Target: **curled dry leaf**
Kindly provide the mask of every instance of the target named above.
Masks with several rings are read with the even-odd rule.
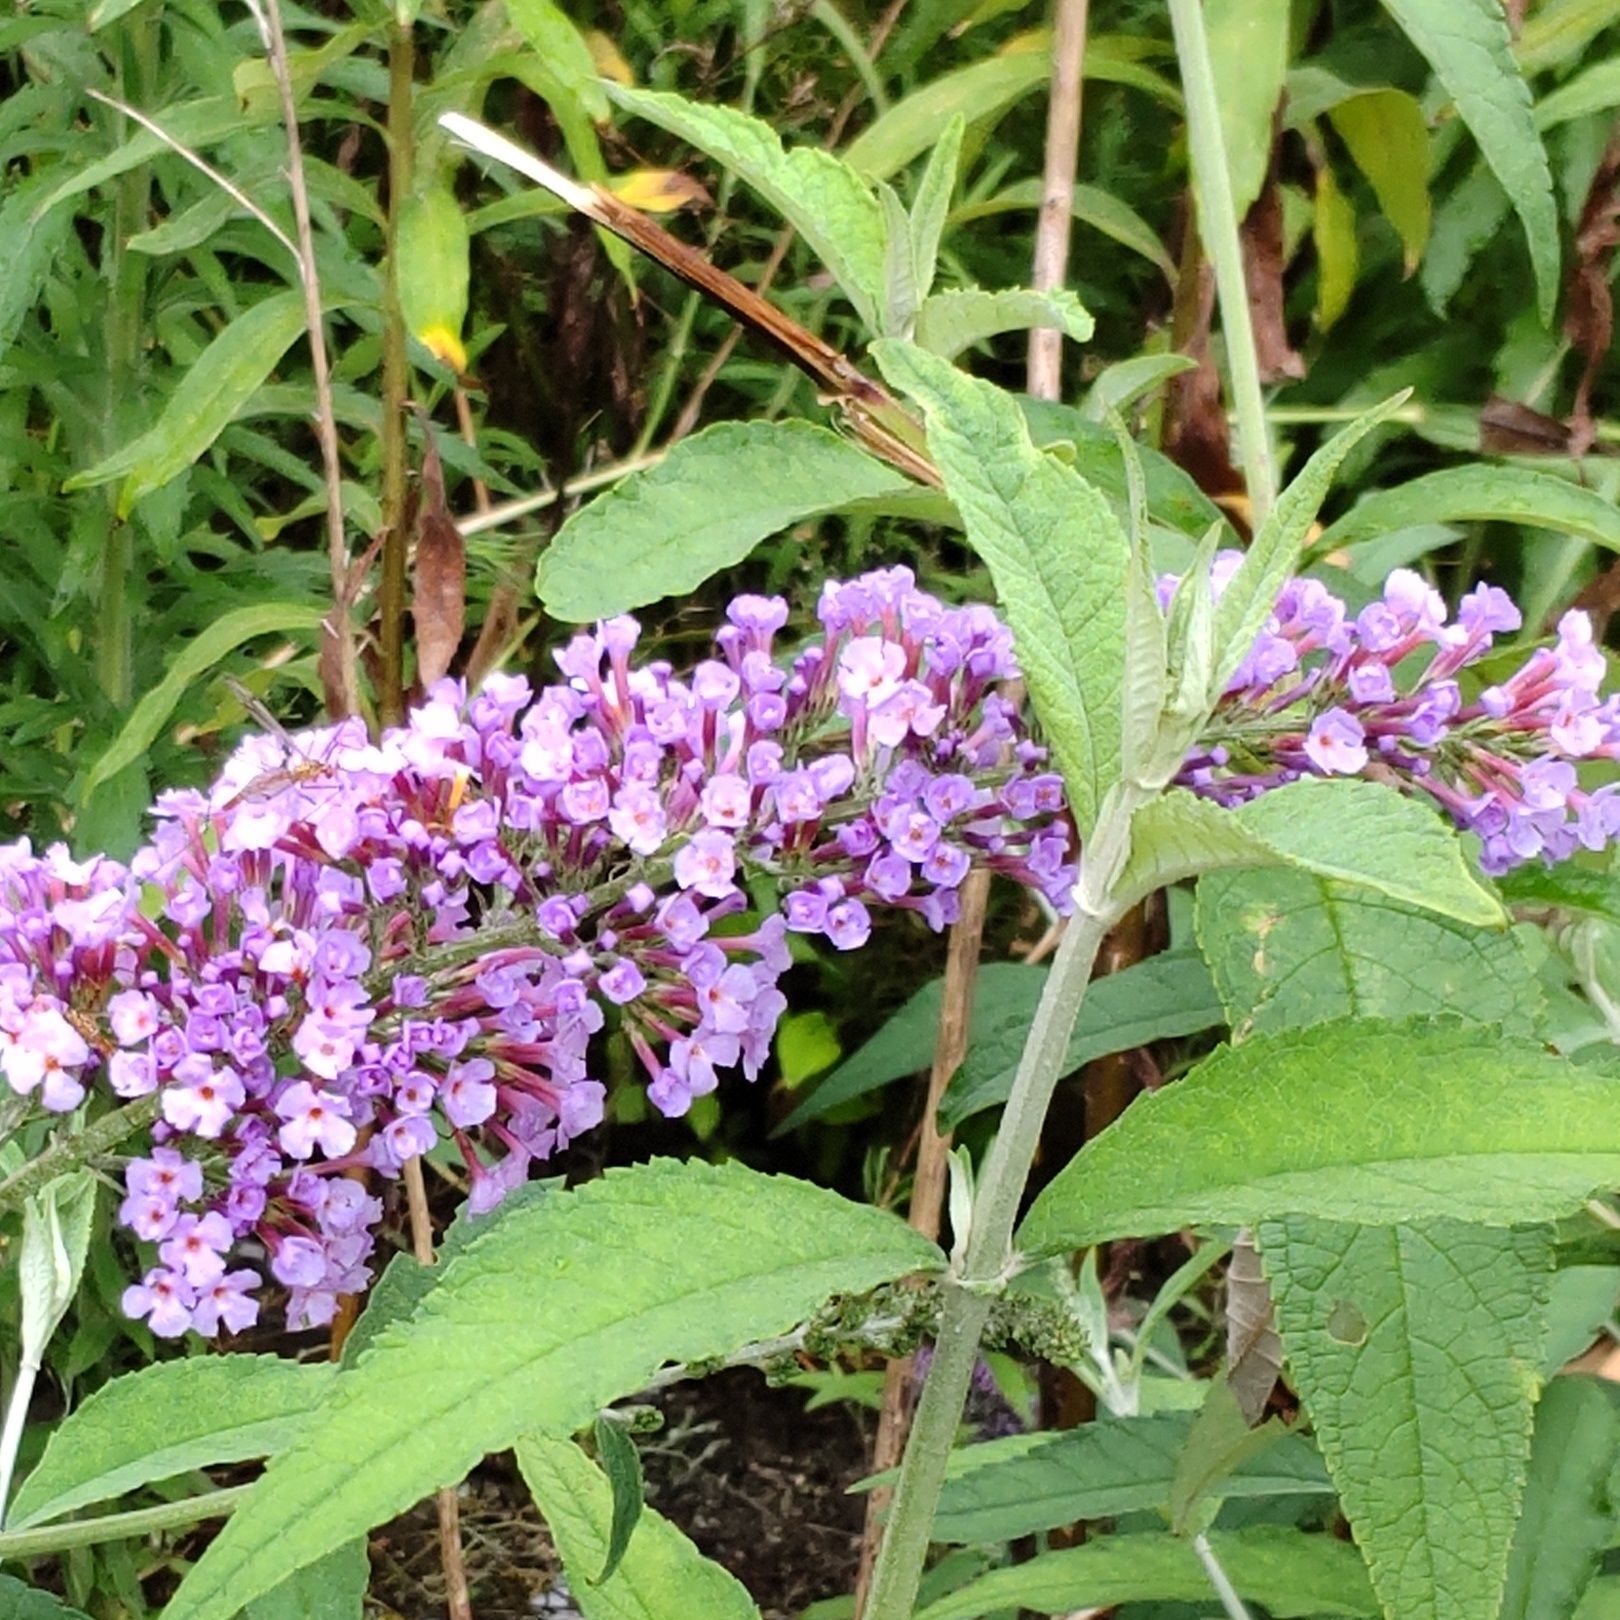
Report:
[[[1288,339],[1284,311],[1284,245],[1281,194],[1274,177],[1270,178],[1242,224],[1241,233],[1245,276],[1258,365],[1262,381],[1300,380],[1305,376],[1305,363]]]
[[[465,553],[463,540],[448,510],[442,465],[429,424],[424,420],[424,452],[415,528],[412,607],[420,684],[426,689],[448,672],[459,646],[465,623]]]

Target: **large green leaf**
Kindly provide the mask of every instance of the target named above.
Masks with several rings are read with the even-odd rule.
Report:
[[[1260,194],[1270,167],[1275,113],[1281,97],[1288,56],[1290,17],[1289,0],[1205,0],[1204,7],[1211,65],[1219,93],[1219,122],[1237,219],[1242,220]]]
[[[1087,994],[1064,1061],[1069,1072],[1096,1058],[1158,1040],[1190,1034],[1222,1021],[1223,1009],[1201,958],[1192,952],[1154,956],[1095,981]],[[968,1046],[962,1063],[941,1104],[941,1127],[950,1129],[974,1113],[1004,1101],[1046,977],[1046,969],[1007,961],[982,965],[977,977]],[[938,1026],[942,980],[936,979],[917,992],[869,1041],[831,1072],[777,1129],[787,1131],[895,1081],[924,1071],[931,1063]]]
[[[529,1433],[567,1434],[588,1423],[601,1407],[643,1387],[666,1362],[711,1360],[792,1327],[834,1292],[858,1292],[940,1261],[938,1251],[895,1218],[802,1182],[756,1174],[735,1163],[716,1166],[659,1160],[539,1200],[470,1242],[441,1272],[411,1316],[384,1330],[353,1368],[345,1371],[304,1435],[274,1458],[249,1500],[185,1578],[165,1620],[221,1620],[284,1577],[465,1474],[478,1458]]]
[[[1539,1371],[1551,1253],[1551,1229],[1502,1232],[1439,1219],[1423,1225],[1356,1226],[1298,1216],[1262,1225],[1258,1233],[1290,1369],[1386,1612],[1410,1620],[1476,1620],[1496,1613],[1528,1463],[1532,1404]],[[1476,1162],[1475,1176],[1492,1172]]]
[[[1568,1620],[1595,1572],[1602,1553],[1612,1543],[1620,1514],[1620,1466],[1620,1414],[1611,1385],[1581,1377],[1558,1377],[1548,1385],[1537,1406],[1523,1509],[1513,1540],[1499,1620]]]
[[[370,1573],[367,1543],[362,1537],[291,1574],[269,1591],[249,1602],[243,1611],[242,1620],[361,1620]]]
[[[758,1620],[759,1611],[743,1586],[724,1568],[701,1555],[690,1539],[660,1514],[645,1508],[616,1571],[604,1581],[597,1581],[607,1555],[614,1498],[605,1475],[571,1440],[530,1435],[519,1438],[515,1447],[517,1462],[568,1569],[573,1600],[586,1620]]]
[[[1008,1541],[1083,1520],[1117,1517],[1128,1512],[1164,1508],[1195,1416],[1189,1411],[1128,1418],[1103,1418],[1070,1430],[1021,1434],[954,1450],[933,1526],[933,1540],[960,1544]],[[1312,1444],[1302,1435],[1288,1434],[1238,1465],[1222,1482],[1221,1495],[1233,1497],[1316,1494],[1330,1490],[1325,1469]]]
[[[675,94],[607,84],[608,95],[620,107],[655,124],[704,151],[764,197],[792,225],[828,267],[869,328],[877,332],[883,325],[887,231],[879,204],[869,186],[849,165],[821,148],[806,146],[787,151],[769,124],[727,106],[695,104]]]
[[[134,707],[120,732],[91,766],[80,792],[81,801],[87,801],[96,788],[142,758],[161,733],[180,701],[215,665],[246,642],[260,636],[314,631],[322,621],[323,609],[312,604],[271,602],[239,607],[221,615],[182,646],[162,678]]]
[[[1493,1029],[1431,1022],[1344,1019],[1223,1046],[1175,1085],[1139,1098],[1115,1124],[1093,1139],[1038,1197],[1019,1235],[1024,1252],[1045,1255],[1116,1237],[1153,1235],[1197,1223],[1247,1224],[1294,1214],[1382,1225],[1448,1217],[1497,1226],[1550,1218],[1576,1209],[1595,1188],[1620,1182],[1620,1082],[1551,1055],[1536,1043],[1499,1037]]]
[[[1580,536],[1612,550],[1620,550],[1620,510],[1597,491],[1553,475],[1524,467],[1477,464],[1441,470],[1365,496],[1317,540],[1312,551],[1322,553],[1377,538],[1392,531],[1424,524],[1487,521],[1511,522]]]
[[[306,330],[303,294],[290,290],[267,297],[236,318],[211,342],[179,382],[153,427],[103,461],[69,478],[63,487],[70,492],[123,478],[117,514],[126,518],[139,499],[163,486],[203,454],[269,376],[292,343]]]
[[[288,1444],[331,1387],[335,1369],[330,1363],[302,1364],[267,1355],[234,1355],[163,1362],[113,1379],[56,1427],[37,1466],[19,1489],[8,1518],[8,1529],[21,1529],[193,1469],[265,1456]]]
[[[1474,926],[1497,926],[1505,919],[1498,901],[1468,872],[1456,838],[1436,811],[1383,785],[1359,780],[1307,778],[1270,792],[1232,812],[1176,789],[1145,805],[1135,817],[1131,859],[1117,886],[1118,896],[1131,901],[1168,884],[1218,869],[1286,866],[1367,889]]]
[[[1493,0],[1383,0],[1384,4],[1426,59],[1452,99],[1489,165],[1518,212],[1528,242],[1543,323],[1550,320],[1559,288],[1560,231],[1547,156],[1532,114],[1530,93],[1512,53],[1512,41],[1505,13]]]
[[[868,502],[899,510],[942,502],[832,432],[806,421],[721,422],[677,444],[657,466],[629,477],[573,514],[540,556],[536,587],[549,614],[567,621],[589,621],[691,591],[715,573],[742,560],[760,540],[796,523]]]
[[[578,100],[582,109],[593,122],[605,123],[611,110],[588,43],[564,11],[549,0],[505,0],[505,9],[510,20],[541,59],[564,92]]]
[[[1042,328],[1059,330],[1079,343],[1091,338],[1094,322],[1073,293],[1063,290],[1043,292],[1020,288],[995,291],[964,289],[941,292],[924,299],[917,313],[914,334],[916,343],[933,353],[948,359],[984,339],[1009,331]]]
[[[1482,1023],[1498,1023],[1510,1034],[1529,1037],[1538,1032],[1543,999],[1519,938],[1511,932],[1479,929],[1393,901],[1361,888],[1300,871],[1215,872],[1200,880],[1197,901],[1197,935],[1233,1027],[1240,1032],[1296,1027],[1347,1015],[1389,1017],[1446,1012]]]
[[[1039,719],[1068,788],[1070,804],[1083,835],[1090,829],[1100,800],[1121,772],[1124,593],[1129,543],[1105,498],[1067,466],[1035,448],[1014,399],[990,383],[972,379],[911,345],[885,341],[873,350],[891,383],[917,401],[927,420],[929,445],[974,548],[988,564]]]
[[[1040,1554],[1024,1563],[992,1571],[919,1612],[917,1620],[965,1620],[1027,1608],[1043,1615],[1066,1615],[1135,1600],[1183,1601],[1216,1608],[1219,1599],[1189,1541],[1166,1532],[1105,1536],[1078,1547]],[[1239,1596],[1260,1604],[1278,1620],[1314,1615],[1374,1616],[1378,1611],[1355,1549],[1329,1535],[1268,1526],[1210,1534],[1212,1549]]]

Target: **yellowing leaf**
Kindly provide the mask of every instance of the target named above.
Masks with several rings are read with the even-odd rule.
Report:
[[[460,335],[468,307],[469,243],[466,220],[449,186],[441,185],[409,197],[400,214],[397,276],[400,301],[407,327],[434,355],[460,373],[466,370],[467,359]]]
[[[1325,332],[1343,315],[1352,294],[1359,269],[1359,256],[1354,208],[1339,189],[1329,168],[1324,164],[1317,172],[1316,207],[1312,233],[1318,261],[1318,283],[1316,317],[1318,328]]]
[[[1431,161],[1428,127],[1417,99],[1400,90],[1382,89],[1351,97],[1329,111],[1329,118],[1378,198],[1379,206],[1402,239],[1406,272],[1409,276],[1421,260],[1430,229],[1431,211],[1428,183]]]
[[[624,203],[641,211],[654,213],[671,212],[687,206],[706,204],[710,201],[709,193],[697,180],[679,170],[644,168],[627,172],[614,178],[608,188]]]
[[[439,322],[418,330],[414,334],[433,355],[461,376],[467,372],[467,357],[465,348],[459,336],[448,327]]]
[[[626,86],[633,86],[636,82],[635,74],[611,36],[601,30],[591,29],[585,33],[585,42],[599,74],[610,81]]]

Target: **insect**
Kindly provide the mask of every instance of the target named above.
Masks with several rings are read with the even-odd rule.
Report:
[[[291,757],[291,763],[261,773],[237,791],[221,808],[227,812],[243,802],[258,802],[288,788],[331,775],[335,769],[330,761],[312,757],[302,748],[261,701],[240,682],[231,677],[226,677],[226,685],[251,718],[267,733],[275,737]]]

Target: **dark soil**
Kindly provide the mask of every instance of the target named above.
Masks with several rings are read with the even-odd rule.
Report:
[[[695,1384],[676,1386],[656,1398],[666,1417],[662,1431],[639,1438],[649,1502],[741,1581],[759,1604],[764,1620],[793,1620],[808,1604],[852,1590],[857,1570],[864,1498],[846,1494],[847,1486],[865,1473],[870,1415],[838,1404],[807,1414],[803,1390],[770,1388],[757,1372],[733,1370]],[[559,1586],[560,1562],[516,1471],[503,1459],[478,1470],[461,1493],[461,1514],[475,1620],[575,1620]],[[440,1620],[444,1613],[435,1510],[429,1501],[372,1537],[374,1612],[404,1620]]]

